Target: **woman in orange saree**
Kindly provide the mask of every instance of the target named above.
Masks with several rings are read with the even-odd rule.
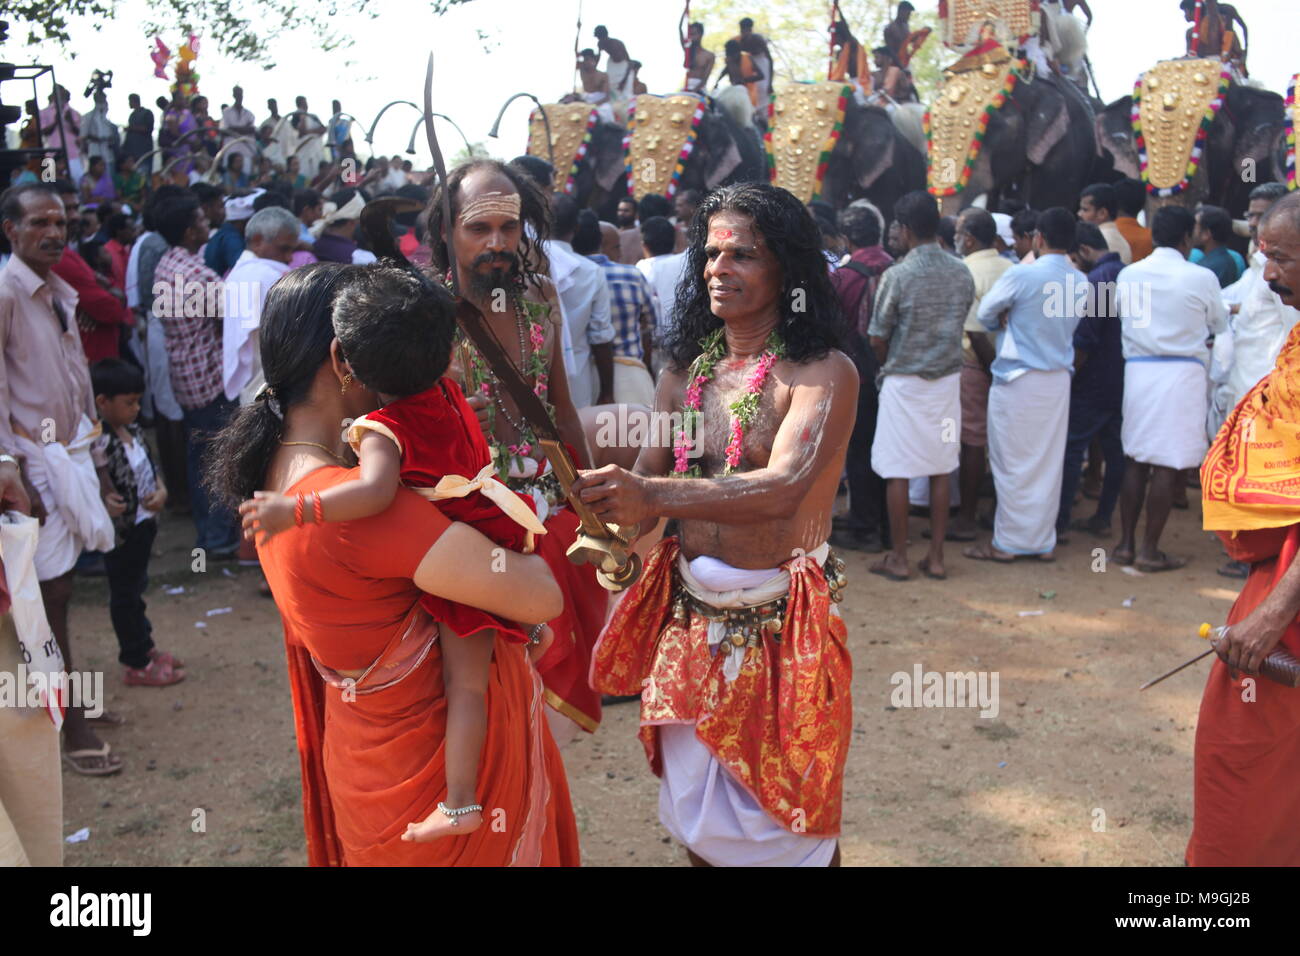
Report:
[[[272,539],[261,551],[261,561],[283,619],[303,783],[304,815],[310,865],[576,865],[579,859],[576,830],[562,763],[543,715],[542,686],[524,647],[497,641],[485,700],[488,720],[477,793],[485,824],[468,835],[420,843],[401,840],[408,823],[426,818],[446,796],[443,744],[446,726],[439,640],[458,640],[419,609],[422,590],[526,623],[547,620],[560,613],[561,595],[542,558],[512,554],[503,562],[488,539],[467,525],[452,522],[416,494],[401,488],[389,510],[370,519],[326,524],[307,523]],[[329,314],[333,295],[358,267],[320,264],[287,273],[268,293],[260,327],[262,363],[269,388],[219,435],[209,464],[211,484],[228,500],[240,501],[262,487],[305,497],[355,476],[339,424],[374,409],[379,401],[354,382],[338,355]]]

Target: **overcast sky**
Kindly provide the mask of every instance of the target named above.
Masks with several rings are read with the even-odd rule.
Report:
[[[334,27],[356,36],[352,49],[327,54],[314,51],[306,34],[282,43],[274,70],[222,61],[214,43],[200,44],[199,87],[215,108],[230,99],[230,88],[238,83],[259,121],[266,115],[265,99],[277,97],[282,113],[291,109],[295,95],[307,95],[311,109],[325,119],[334,98],[367,126],[385,103],[398,98],[422,102],[423,69],[430,49],[435,53],[434,109],[454,118],[471,141],[485,141],[491,153],[507,158],[524,151],[529,100],[515,101],[503,122],[500,140],[489,140],[486,135],[502,103],[514,92],[528,91],[551,103],[570,88],[578,0],[476,0],[439,18],[421,13],[419,0],[374,0],[372,7],[387,11],[376,19],[336,17]],[[19,42],[27,31],[16,23],[3,53],[7,61],[52,63],[79,111],[90,107],[81,97],[93,68],[114,71],[109,114],[120,124],[126,120],[126,94],[137,91],[148,105],[167,92],[168,83],[153,77],[152,40],[139,25],[147,15],[143,0],[121,0],[117,17],[96,33],[89,20],[72,19],[76,58],[51,46],[31,48]],[[1090,56],[1104,98],[1108,101],[1130,92],[1137,75],[1156,60],[1182,55],[1185,27],[1177,0],[1089,0],[1096,20],[1089,36]],[[678,3],[586,0],[582,4],[582,46],[595,45],[590,31],[603,22],[644,65],[641,75],[652,93],[677,90],[683,72],[676,30],[681,7]],[[1254,77],[1281,94],[1300,63],[1296,56],[1296,0],[1235,0],[1250,30],[1249,66]],[[400,105],[386,112],[375,135],[375,149],[389,155],[404,151],[419,113]],[[444,152],[449,156],[464,145],[455,131],[438,121]],[[19,104],[28,97],[17,84],[4,84],[4,101]],[[428,165],[427,149],[417,136],[417,165]],[[175,32],[162,37],[174,52],[185,39]],[[367,155],[362,130],[353,134],[361,156]],[[919,10],[936,4],[934,0],[916,0]],[[49,88],[41,88],[42,106]]]

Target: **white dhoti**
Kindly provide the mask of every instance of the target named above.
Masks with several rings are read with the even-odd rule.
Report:
[[[660,820],[671,835],[712,866],[828,866],[835,853],[837,840],[796,834],[775,822],[699,740],[693,724],[663,724],[659,726],[659,749],[662,759]],[[701,556],[689,562],[679,557],[682,584],[698,599],[719,609],[760,605],[789,592],[789,572],[779,568],[752,570],[736,569],[713,557]],[[709,647],[715,655],[726,631],[723,622],[710,622],[708,630]],[[825,544],[808,555],[821,565],[830,548]],[[743,655],[731,654],[726,664],[740,668]]]
[[[1121,436],[1125,455],[1142,464],[1161,466],[1180,470],[1200,465],[1208,449],[1205,425],[1207,414],[1207,372],[1200,362],[1192,358],[1141,357],[1126,360],[1125,367],[1122,432]]]
[[[765,116],[772,87],[772,62],[769,56],[758,54],[753,54],[752,58],[755,68],[762,75],[762,79],[757,82],[758,102],[756,109],[762,110]]]
[[[90,447],[99,435],[99,427],[90,425],[88,418],[82,415],[76,438],[66,446],[56,442],[40,444],[22,436],[15,436],[16,448],[25,458],[25,474],[41,499],[47,513],[46,519],[40,530],[34,561],[38,580],[47,581],[61,576],[73,568],[82,550],[108,551],[113,549],[115,541],[112,523],[100,496],[99,480],[90,455]]]
[[[990,390],[988,409],[988,455],[998,497],[992,547],[1011,554],[1033,555],[1050,553],[1056,546],[1055,525],[1059,510],[1069,412],[1070,372],[1064,369],[1049,372],[1029,370],[1009,383],[994,383]]]
[[[609,60],[606,65],[606,74],[611,98],[619,102],[629,99],[631,95],[630,70],[630,61],[617,62]]]
[[[615,403],[640,405],[650,409],[654,409],[655,385],[650,373],[643,362],[629,357],[614,356],[614,369],[613,394]]]
[[[877,426],[871,454],[872,470],[883,478],[915,478],[948,474],[959,466],[961,424],[960,373],[956,372],[938,379],[930,380],[910,375],[886,375],[880,394]]]

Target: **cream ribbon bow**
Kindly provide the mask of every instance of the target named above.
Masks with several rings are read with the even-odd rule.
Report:
[[[521,498],[498,479],[493,465],[485,465],[471,480],[459,475],[449,475],[442,477],[434,488],[419,488],[413,489],[423,497],[434,501],[456,497],[464,497],[476,491],[480,491],[509,517],[534,535],[547,533],[546,529],[535,513],[525,505]]]

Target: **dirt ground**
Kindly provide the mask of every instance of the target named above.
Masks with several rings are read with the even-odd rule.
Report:
[[[848,552],[849,588],[843,606],[853,655],[855,724],[845,783],[842,848],[845,865],[1180,865],[1191,824],[1193,739],[1206,661],[1139,695],[1137,686],[1202,649],[1194,633],[1201,620],[1222,623],[1240,584],[1214,574],[1222,559],[1216,540],[1202,532],[1194,490],[1191,512],[1174,512],[1163,543],[1166,551],[1191,557],[1188,568],[1159,575],[1131,576],[1112,563],[1100,571],[1092,549],[1113,545],[1076,532],[1052,564],[1021,562],[1008,566],[969,561],[950,543],[948,580],[893,583],[865,573],[870,556]],[[188,567],[192,529],[186,519],[169,518],[157,542],[149,600],[157,643],[186,660],[189,678],[171,689],[128,688],[121,683],[103,578],[79,578],[72,619],[77,669],[106,670],[107,706],[128,719],[124,726],[102,731],[127,764],[119,776],[93,779],[64,772],[66,834],[89,827],[89,840],[65,846],[68,865],[304,865],[299,773],[278,614],[272,601],[257,594],[258,573],[219,563],[196,575]],[[609,707],[598,734],[579,736],[564,752],[587,865],[681,865],[686,857],[657,822],[657,787],[636,737],[636,706]],[[977,709],[891,707],[891,674],[924,671],[990,671],[999,675],[1000,713],[981,719]],[[921,557],[923,519],[912,519],[912,555]]]

